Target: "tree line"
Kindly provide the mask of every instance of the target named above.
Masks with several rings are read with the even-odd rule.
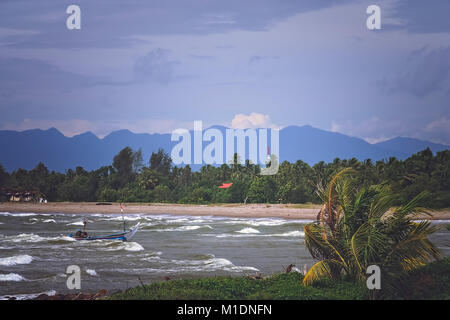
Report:
[[[33,170],[18,169],[8,174],[0,164],[0,201],[7,201],[6,193],[13,191],[36,191],[50,201],[99,202],[162,202],[204,204],[213,203],[321,203],[320,199],[316,192],[318,186],[325,184],[335,173],[345,168],[352,168],[357,174],[358,184],[364,186],[387,184],[393,192],[399,195],[398,202],[403,204],[425,190],[430,193],[426,202],[427,206],[434,208],[450,207],[450,150],[442,151],[434,155],[430,149],[426,149],[413,155],[405,160],[400,160],[393,157],[380,161],[335,158],[331,163],[319,162],[312,166],[300,160],[294,163],[286,161],[281,163],[277,174],[270,176],[260,176],[260,166],[247,161],[242,165],[236,155],[233,163],[218,166],[204,165],[197,171],[193,171],[189,165],[182,167],[174,166],[170,157],[164,150],[160,149],[152,154],[148,162],[144,162],[141,150],[136,151],[127,146],[114,156],[112,164],[89,172],[80,166],[62,173],[50,170],[41,162]],[[217,188],[224,182],[234,184],[226,190]]]

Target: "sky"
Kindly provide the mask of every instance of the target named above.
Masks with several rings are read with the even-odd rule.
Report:
[[[361,138],[374,143],[398,136],[409,137],[450,145],[450,0],[393,0],[377,1],[355,0],[175,0],[1,0],[0,8],[0,130],[46,129],[54,127],[70,137],[90,130],[100,137],[120,129],[128,129],[137,133],[168,133],[177,128],[192,128],[194,120],[202,120],[204,126],[223,125],[236,128],[257,127],[282,128],[291,125],[308,125]],[[366,25],[368,6],[374,4],[381,8],[381,30],[369,30]],[[68,5],[77,4],[81,10],[81,29],[69,30],[66,25]]]

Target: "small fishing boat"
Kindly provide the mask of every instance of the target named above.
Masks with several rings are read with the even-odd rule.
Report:
[[[69,234],[69,236],[74,238],[76,240],[118,240],[127,241],[131,239],[139,229],[140,223],[139,223],[127,231],[125,231],[111,234],[107,235],[91,236],[86,233],[87,232],[81,231],[83,232],[77,231],[77,233],[75,234]]]
[[[83,230],[79,230],[74,234],[71,233],[68,235],[76,240],[118,240],[127,241],[131,239],[139,229],[140,223],[136,224],[135,226],[128,230],[126,230],[125,220],[123,214],[123,209],[122,204],[120,204],[121,214],[122,212],[123,227],[123,231],[121,232],[111,234],[107,235],[101,235],[97,236],[93,235],[87,235],[86,228],[87,220],[83,217]]]

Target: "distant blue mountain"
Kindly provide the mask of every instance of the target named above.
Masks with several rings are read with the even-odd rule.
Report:
[[[405,153],[410,155],[416,153],[425,149],[429,147],[433,153],[449,149],[450,147],[445,145],[437,144],[426,141],[410,138],[402,137],[399,137],[375,144],[383,149],[390,151],[401,150]]]
[[[72,137],[66,137],[55,128],[47,130],[7,131],[0,131],[0,162],[6,170],[10,172],[19,168],[32,169],[41,161],[51,170],[62,172],[70,168],[81,166],[88,170],[93,170],[105,165],[110,165],[114,156],[124,147],[129,146],[135,150],[142,148],[144,159],[147,162],[152,152],[162,148],[169,153],[177,142],[171,142],[169,134],[136,134],[126,130],[116,131],[101,139],[92,133],[88,132]],[[293,162],[300,160],[312,165],[320,161],[330,162],[337,158],[345,159],[354,158],[361,160],[370,159],[374,160],[387,159],[392,156],[400,159],[404,159],[417,152],[429,147],[434,152],[450,149],[450,147],[410,138],[396,138],[376,144],[370,144],[361,139],[319,129],[308,126],[290,126],[280,130],[280,160]],[[224,133],[227,128],[219,126],[214,126],[219,130]],[[210,143],[204,142],[203,147]],[[199,167],[193,165],[194,169]]]

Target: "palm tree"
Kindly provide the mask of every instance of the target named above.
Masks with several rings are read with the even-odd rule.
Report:
[[[317,217],[317,221],[306,225],[304,229],[306,246],[314,258],[320,261],[313,265],[303,279],[303,285],[309,285],[320,279],[327,278],[336,279],[344,275],[358,281],[365,279],[367,267],[371,265],[378,265],[381,270],[383,289],[389,290],[394,288],[397,279],[407,271],[418,268],[435,259],[440,259],[440,254],[437,248],[429,241],[428,236],[438,229],[428,221],[414,222],[413,219],[420,213],[431,214],[428,210],[420,206],[421,201],[427,196],[426,192],[421,193],[408,203],[402,206],[392,207],[396,198],[386,184],[367,187],[360,187],[356,184],[357,180],[352,177],[353,169],[348,168],[337,173],[325,187],[319,185],[317,194],[324,203]]]

